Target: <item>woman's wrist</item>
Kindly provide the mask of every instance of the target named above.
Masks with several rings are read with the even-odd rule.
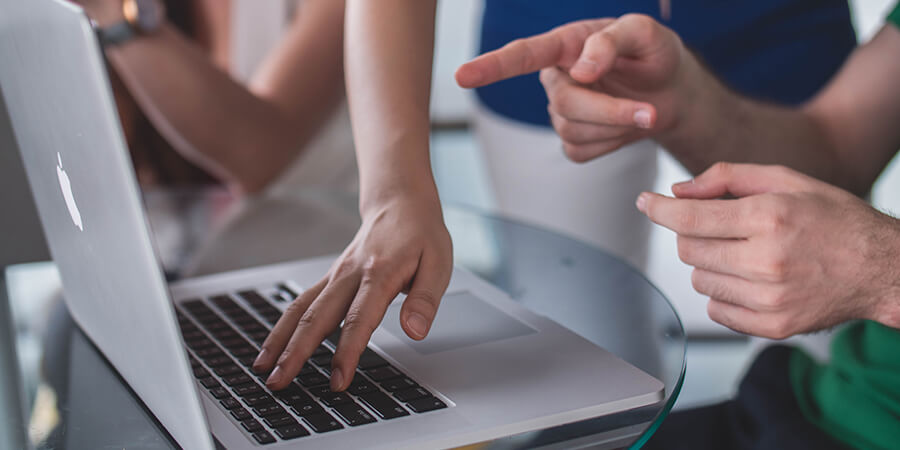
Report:
[[[377,213],[390,205],[400,203],[417,203],[422,210],[422,214],[427,214],[430,209],[440,213],[440,202],[435,183],[429,172],[427,177],[410,178],[402,177],[368,187],[364,186],[361,188],[360,201],[360,213],[363,218]]]

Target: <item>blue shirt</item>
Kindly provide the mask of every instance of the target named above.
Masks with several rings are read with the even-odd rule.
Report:
[[[797,104],[809,99],[833,76],[857,43],[846,0],[671,0],[671,19],[665,22],[659,18],[659,0],[485,0],[480,49],[482,53],[499,48],[512,40],[545,32],[559,25],[588,18],[615,17],[631,12],[647,14],[673,29],[726,84],[738,92],[754,98],[786,104]],[[547,98],[536,74],[530,74],[477,89],[477,96],[484,105],[500,115],[529,124],[550,126],[546,109]]]

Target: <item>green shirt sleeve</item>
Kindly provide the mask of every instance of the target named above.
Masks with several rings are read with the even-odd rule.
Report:
[[[900,28],[900,4],[899,2],[888,16],[887,21],[891,23],[896,27]]]

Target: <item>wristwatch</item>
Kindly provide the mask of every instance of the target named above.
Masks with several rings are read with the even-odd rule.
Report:
[[[107,27],[97,29],[101,44],[105,47],[120,45],[138,36],[152,34],[160,29],[165,20],[165,7],[161,0],[122,0],[123,20]]]

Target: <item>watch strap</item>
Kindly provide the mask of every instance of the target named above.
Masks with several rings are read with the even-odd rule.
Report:
[[[137,34],[132,25],[127,21],[123,20],[108,27],[98,29],[98,33],[101,44],[105,47],[121,45],[137,36]]]

